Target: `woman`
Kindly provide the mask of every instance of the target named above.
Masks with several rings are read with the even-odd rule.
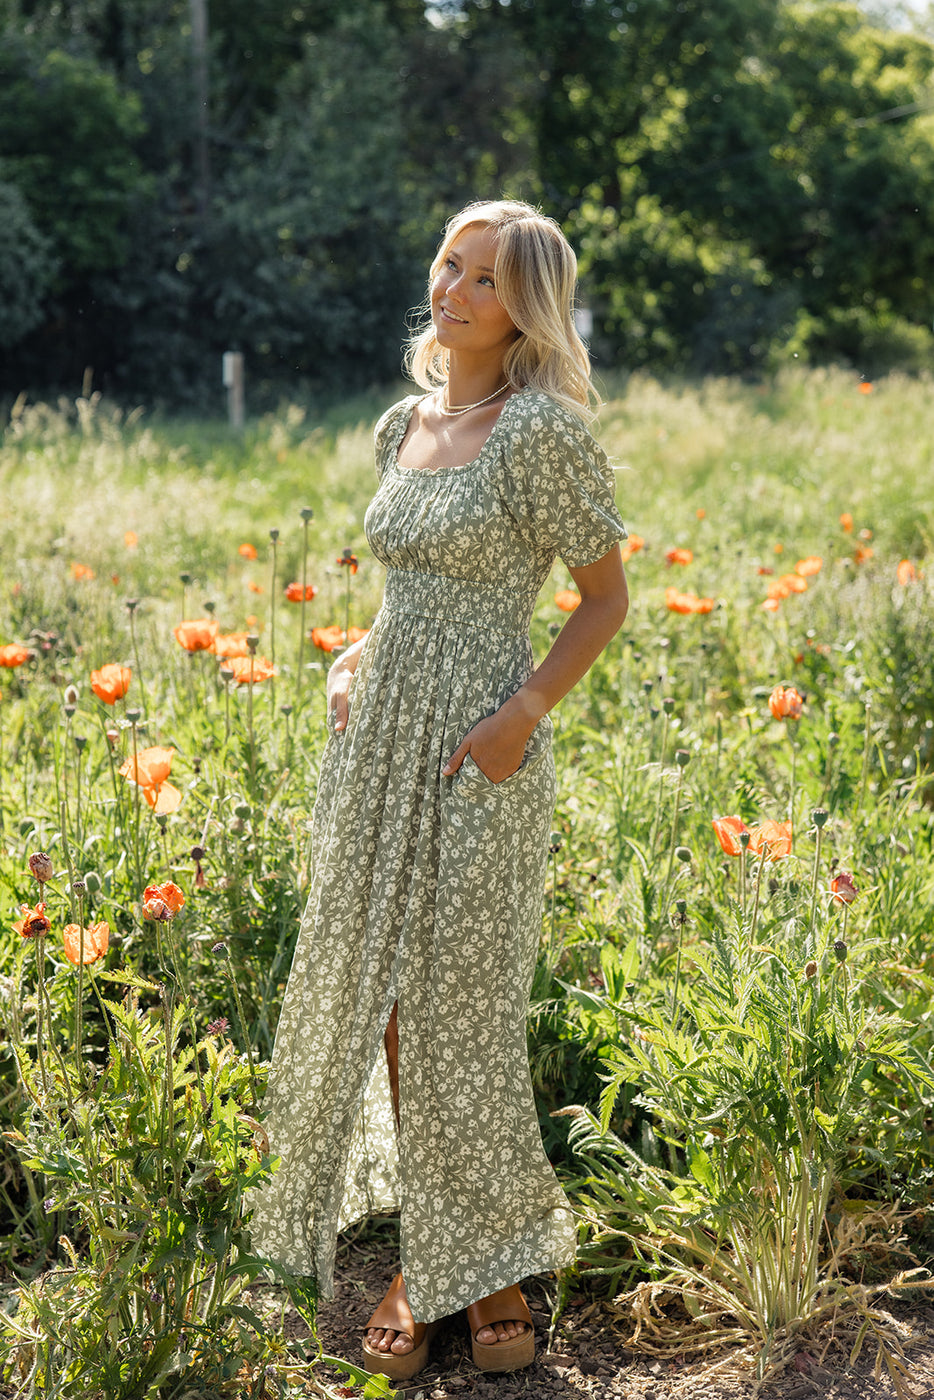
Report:
[[[475,1362],[484,1370],[512,1370],[533,1360],[534,1339],[519,1280],[572,1263],[575,1252],[574,1219],[542,1148],[529,1077],[526,1044],[527,999],[536,958],[555,785],[548,712],[583,675],[623,622],[628,602],[618,543],[624,536],[605,456],[589,433],[590,362],[573,325],[575,257],[556,224],[522,203],[470,205],[450,222],[431,271],[428,323],[409,348],[410,372],[427,393],[403,400],[385,414],[375,430],[379,487],[364,522],[370,547],[387,568],[385,601],[369,635],[338,658],[328,676],[329,741],[322,761],[314,819],[311,887],[279,1025],[267,1098],[269,1137],[282,1165],[258,1198],[253,1225],[254,1247],[298,1274],[314,1274],[324,1297],[331,1293],[337,1231],[374,1211],[400,1211],[402,1268],[367,1327],[363,1364],[398,1381],[415,1375],[427,1359],[430,1323],[467,1306]],[[557,554],[567,563],[582,600],[536,670],[527,637],[529,617]]]

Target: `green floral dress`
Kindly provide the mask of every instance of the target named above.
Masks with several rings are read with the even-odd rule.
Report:
[[[337,1234],[345,1226],[373,1212],[400,1211],[402,1266],[415,1318],[432,1321],[531,1274],[571,1264],[575,1253],[575,1222],[542,1147],[528,1070],[526,1035],[527,1000],[536,958],[555,785],[549,718],[538,723],[518,772],[495,785],[468,756],[453,778],[440,776],[445,762],[469,729],[518,689],[534,668],[527,628],[537,596],[558,554],[572,567],[596,562],[624,535],[605,455],[580,420],[543,394],[525,389],[509,399],[476,460],[435,471],[404,469],[395,458],[417,399],[409,397],[386,412],[375,430],[379,487],[364,521],[371,550],[388,568],[384,600],[358,661],[346,730],[331,734],[322,760],[313,822],[312,881],[279,1024],[265,1105],[272,1152],[283,1159],[275,1175],[255,1197],[253,1247],[296,1273],[316,1276],[322,1296],[331,1296]],[[396,1132],[383,1049],[383,1030],[398,999],[401,1133]]]

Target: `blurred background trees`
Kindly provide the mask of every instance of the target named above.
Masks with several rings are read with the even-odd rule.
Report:
[[[563,223],[581,258],[583,295],[595,314],[593,344],[600,365],[720,373],[765,371],[783,359],[843,359],[868,375],[930,361],[934,298],[934,45],[899,6],[859,7],[825,0],[223,0],[0,0],[0,393],[75,391],[90,367],[95,384],[121,397],[211,409],[220,406],[219,355],[226,348],[246,353],[253,405],[305,385],[333,393],[394,377],[405,314],[423,295],[425,268],[446,215],[470,198],[509,194],[533,200]]]

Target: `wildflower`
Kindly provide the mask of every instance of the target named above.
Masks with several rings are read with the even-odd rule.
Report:
[[[859,532],[859,538],[867,542],[873,539],[873,532],[869,527],[864,527]]]
[[[18,644],[12,643],[0,647],[0,666],[12,669],[25,663],[32,656],[30,650]]]
[[[830,887],[835,903],[849,904],[854,901],[859,892],[852,875],[846,871],[840,871],[831,881]]]
[[[708,614],[715,608],[715,599],[707,597],[702,598],[693,593],[680,591],[672,587],[668,587],[665,591],[665,598],[666,606],[669,610],[683,614]]]
[[[238,685],[256,683],[270,679],[277,674],[275,667],[267,658],[260,656],[245,656],[228,659],[228,664]]]
[[[780,607],[780,600],[776,597],[767,597],[760,606],[765,610],[775,612],[779,611]]]
[[[814,575],[820,572],[823,562],[820,556],[809,556],[799,560],[795,566],[795,572],[802,577],[806,577]]]
[[[160,922],[167,922],[174,918],[185,902],[184,895],[177,885],[169,880],[160,885],[148,886],[144,889],[142,904],[144,918]]]
[[[95,576],[94,570],[88,566],[73,560],[70,565],[71,576],[77,581],[86,580],[93,580]]]
[[[251,543],[247,542],[242,542],[238,548],[238,554],[244,558],[253,561],[258,558],[258,552],[255,546]]]
[[[785,590],[785,596],[794,593],[802,593],[808,590],[808,586],[804,577],[797,573],[787,573],[780,576],[776,583],[782,586]],[[770,589],[775,586],[770,584]]]
[[[854,553],[854,561],[857,565],[861,565],[873,557],[874,551],[871,546],[866,545],[856,546]]]
[[[82,963],[86,965],[96,961],[105,955],[109,947],[110,929],[107,922],[92,923],[85,927],[83,937],[83,957],[81,930],[78,924],[67,924],[63,930],[63,946],[66,957],[75,965]]]
[[[321,627],[312,629],[311,638],[315,646],[328,653],[343,645],[345,639],[343,630],[336,624],[325,627]]]
[[[47,853],[41,851],[30,855],[28,862],[29,868],[35,879],[40,883],[44,883],[54,878],[54,869],[52,860]]]
[[[342,566],[349,566],[351,573],[355,575],[358,571],[359,563],[358,558],[350,550],[345,548],[341,556],[337,559],[337,563]]]
[[[210,617],[185,621],[179,624],[173,629],[176,639],[183,648],[192,653],[204,650],[211,650],[219,629],[217,621]]]
[[[773,567],[760,565],[757,568],[757,574],[760,576],[771,576],[775,573]]]
[[[40,902],[32,909],[27,905],[21,905],[21,918],[13,923],[13,929],[23,937],[29,939],[43,936],[49,932],[51,924],[45,913],[46,905]]]
[[[905,586],[911,582],[917,581],[919,575],[915,566],[909,559],[904,559],[899,562],[897,569],[897,581],[901,586]]]
[[[712,819],[712,824],[719,843],[725,854],[732,856],[739,856],[744,848],[739,839],[742,833],[748,833],[749,829],[739,816],[728,816]]]
[[[559,609],[565,612],[573,612],[579,605],[581,601],[581,596],[576,590],[570,589],[558,590],[554,596],[554,602]]]
[[[132,672],[130,668],[114,663],[108,663],[99,669],[91,672],[90,680],[92,691],[105,704],[112,705],[125,696],[131,682]]]
[[[769,697],[769,708],[773,716],[777,719],[800,719],[803,709],[804,699],[794,686],[785,688],[779,685],[774,688]]]
[[[171,769],[174,749],[154,746],[138,752],[135,758],[129,757],[119,769],[120,774],[140,787],[147,802],[156,814],[167,814],[176,810],[182,801],[182,794],[167,780]]]
[[[685,566],[690,564],[693,560],[693,554],[691,550],[687,548],[672,547],[666,550],[665,557],[667,566],[678,565]]]
[[[863,395],[868,395],[872,393],[874,388],[873,383],[866,381],[861,381],[858,386],[858,392]]]
[[[135,549],[138,545],[138,537],[135,531],[131,530],[127,530],[124,535],[124,544],[127,549]]]
[[[854,526],[854,519],[851,513],[845,512],[839,516],[839,523],[842,530],[846,533],[852,533]]]
[[[111,728],[106,731],[105,736],[112,751],[115,749],[120,737],[119,730]]]
[[[706,511],[703,507],[699,507],[696,511],[696,517],[698,520],[702,520],[706,518]]]
[[[236,633],[216,636],[212,648],[216,655],[223,658],[244,657],[248,655],[247,632]]]
[[[309,584],[305,585],[304,590],[301,583],[296,581],[289,584],[284,591],[285,596],[288,601],[293,602],[311,601],[317,595],[317,590],[313,585]]]
[[[778,822],[767,820],[751,828],[750,848],[754,854],[774,861],[790,855],[792,847],[792,822]]]
[[[212,1035],[220,1035],[225,1033],[229,1028],[229,1018],[221,1016],[208,1024],[207,1029],[208,1033]]]
[[[644,548],[645,544],[644,538],[632,532],[625,541],[621,545],[620,549],[623,562],[628,562],[632,555]]]
[[[262,594],[263,590],[262,586],[252,580],[249,580],[247,586],[250,591],[256,594]]]

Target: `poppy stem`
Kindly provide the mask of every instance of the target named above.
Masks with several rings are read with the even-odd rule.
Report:
[[[37,980],[36,1015],[36,1037],[37,1057],[44,1096],[48,1096],[49,1086],[44,1051],[44,963],[45,959],[44,938],[40,936],[34,940],[36,956]]]
[[[83,897],[79,895],[78,899],[79,953],[78,972],[74,1019],[75,1029],[75,1059],[79,1090],[84,1088],[82,1048],[83,1034],[84,953],[85,945],[85,918]]]
[[[309,516],[303,510],[303,541],[302,564],[302,593],[300,603],[300,631],[296,685],[298,691],[301,686],[303,664],[305,633],[308,547]]]
[[[223,965],[233,992],[243,1041],[247,1059],[251,1090],[252,1108],[256,1110],[258,1103],[258,1098],[253,1059],[251,1040],[248,1033],[242,1000],[237,982],[233,975],[229,959],[224,960]]]
[[[822,826],[817,826],[814,863],[812,875],[812,896],[809,920],[809,930],[813,936],[814,930],[819,878],[822,835]]]
[[[867,699],[865,706],[865,716],[864,739],[863,758],[860,785],[860,792],[858,806],[861,811],[864,807],[868,780],[869,758],[871,735],[871,699]]]

